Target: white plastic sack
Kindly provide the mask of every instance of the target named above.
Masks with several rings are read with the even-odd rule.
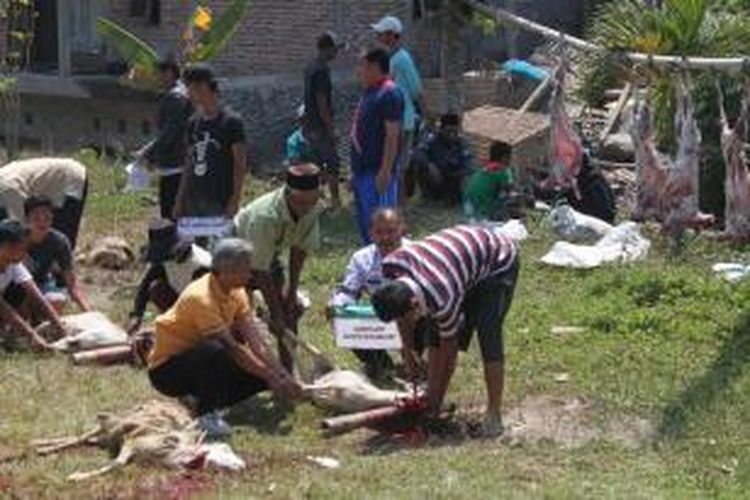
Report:
[[[603,237],[613,230],[613,226],[610,224],[597,218],[578,212],[568,205],[561,205],[552,210],[548,217],[548,221],[553,231],[561,238],[567,241],[577,242],[584,241],[595,241]]]
[[[509,238],[517,242],[525,241],[529,237],[529,233],[522,221],[515,219],[513,219],[503,224],[497,225],[492,225],[492,230]]]
[[[60,319],[69,334],[65,337],[51,344],[52,348],[58,351],[68,353],[89,350],[109,346],[126,344],[128,340],[127,333],[120,327],[112,322],[103,314],[99,312],[89,312],[81,314],[65,316]],[[44,324],[39,329],[49,328],[49,324]]]
[[[717,263],[711,268],[715,273],[725,280],[731,283],[736,283],[743,280],[750,275],[750,265],[747,265],[739,263]]]
[[[595,245],[579,245],[566,242],[557,242],[548,253],[540,260],[545,264],[553,266],[581,269],[588,269],[598,267],[604,264],[618,262],[623,263],[637,261],[646,257],[650,248],[650,242],[641,235],[638,225],[633,222],[626,222],[614,228]]]
[[[247,467],[245,461],[235,453],[229,445],[225,443],[212,443],[201,445],[200,452],[206,453],[205,460],[205,468],[213,469],[222,471],[237,472],[244,470]]]
[[[147,189],[150,185],[150,175],[149,171],[136,162],[132,162],[125,167],[126,172],[128,177],[125,189],[125,192],[134,192]]]

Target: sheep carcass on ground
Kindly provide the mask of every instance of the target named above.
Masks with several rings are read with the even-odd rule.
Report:
[[[128,343],[127,333],[119,326],[115,324],[105,315],[99,312],[89,312],[85,313],[65,316],[60,319],[68,335],[50,345],[54,350],[65,352],[74,352],[118,345],[124,345]],[[51,324],[45,323],[38,328],[39,333],[47,338],[52,337]]]
[[[150,401],[120,415],[107,413],[98,415],[98,426],[87,433],[77,437],[36,441],[33,444],[38,454],[47,455],[80,446],[97,446],[111,451],[117,457],[105,467],[88,472],[76,473],[69,476],[69,480],[83,480],[104,474],[133,462],[157,465],[173,468],[194,468],[202,466],[207,453],[201,446],[204,436],[186,409],[177,403]]]

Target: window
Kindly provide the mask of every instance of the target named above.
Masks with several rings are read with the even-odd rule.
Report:
[[[100,132],[102,128],[102,124],[101,119],[100,117],[95,117],[94,116],[92,126],[93,124],[93,130],[96,132]]]
[[[140,17],[148,20],[149,24],[158,25],[161,23],[161,0],[130,0],[128,12],[130,17]]]
[[[143,136],[150,136],[151,134],[151,123],[147,120],[142,121],[141,130]]]
[[[25,125],[30,127],[34,125],[34,116],[30,113],[26,113],[24,116],[24,121]]]
[[[66,25],[68,28],[71,45],[73,52],[84,53],[93,53],[98,52],[101,47],[100,40],[96,28],[96,20],[99,15],[99,0],[72,0],[69,4],[71,8],[67,10],[66,14],[68,18]]]
[[[126,134],[127,132],[127,123],[125,119],[122,119],[118,120],[117,125],[118,133],[122,134]]]

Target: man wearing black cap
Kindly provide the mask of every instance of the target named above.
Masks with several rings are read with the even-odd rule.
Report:
[[[177,199],[174,214],[175,218],[188,217],[234,217],[240,205],[244,180],[247,169],[244,127],[241,118],[220,103],[218,84],[211,69],[205,65],[195,65],[186,69],[183,78],[196,113],[189,121],[187,129],[188,149],[187,167],[184,173]]]
[[[173,306],[181,292],[193,281],[211,270],[211,256],[209,252],[188,240],[179,237],[176,225],[172,221],[165,219],[156,219],[150,224],[148,235],[148,245],[145,258],[148,263],[148,268],[138,287],[128,329],[129,333],[134,334],[140,328],[148,303],[153,303],[160,312],[164,312]]]
[[[58,315],[44,299],[33,278],[22,262],[26,254],[26,247],[29,230],[19,222],[12,220],[0,221],[0,318],[3,326],[8,326],[17,333],[27,336],[30,341],[35,348],[44,349],[48,348],[48,344],[18,311],[29,308],[39,311],[55,328],[60,337],[65,336],[66,333]]]
[[[420,144],[413,156],[410,171],[418,183],[423,196],[429,199],[459,203],[462,195],[462,188],[472,169],[472,158],[467,145],[460,135],[460,120],[457,114],[447,114],[441,117],[439,132],[429,135]],[[410,191],[414,188],[409,184]]]
[[[331,193],[332,205],[337,208],[340,204],[339,187],[339,158],[336,149],[336,141],[333,116],[331,74],[329,65],[336,57],[340,47],[333,33],[328,32],[321,35],[317,40],[318,56],[305,68],[304,79],[304,94],[305,116],[303,126],[303,134],[309,145],[312,160],[319,166],[324,169]]]
[[[307,256],[318,249],[319,244],[320,188],[320,171],[314,164],[303,164],[290,167],[287,172],[286,185],[253,201],[239,212],[235,220],[238,236],[251,242],[254,248],[253,259],[253,282],[262,293],[270,314],[272,332],[278,335],[285,330],[296,331],[297,322],[301,314],[297,294],[301,275]],[[279,259],[282,253],[289,250],[289,272],[286,289]],[[291,359],[280,345],[284,367],[291,368]]]
[[[159,63],[158,68],[162,89],[156,121],[158,136],[135,154],[137,160],[144,160],[156,166],[159,178],[159,196],[161,216],[170,219],[173,215],[175,202],[184,168],[186,156],[186,133],[188,121],[192,113],[192,109],[185,85],[180,80],[181,70],[175,61],[165,60]]]

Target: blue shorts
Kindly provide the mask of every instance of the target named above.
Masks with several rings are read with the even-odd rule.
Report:
[[[379,208],[386,207],[397,207],[399,200],[399,176],[396,168],[391,176],[388,188],[384,194],[378,194],[376,186],[376,177],[374,173],[355,174],[352,179],[352,185],[356,209],[356,214],[358,226],[363,243],[367,245],[371,243],[369,231],[372,214]]]

